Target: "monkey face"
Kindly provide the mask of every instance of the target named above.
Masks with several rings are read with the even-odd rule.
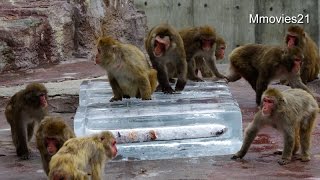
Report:
[[[219,59],[223,59],[225,54],[225,49],[227,48],[223,45],[220,45],[216,52],[216,57],[219,61]]]
[[[298,39],[297,35],[290,33],[292,34],[288,33],[290,34],[287,34],[286,41],[288,48],[291,48],[295,46],[298,46],[299,42],[299,37]]]
[[[262,115],[265,116],[269,116],[271,115],[273,110],[275,107],[275,99],[271,97],[265,96],[264,98],[263,96],[262,109]]]
[[[53,155],[56,154],[59,148],[59,141],[55,138],[51,138],[47,137],[45,140],[45,145],[47,149],[47,151],[49,155]]]
[[[168,49],[170,45],[170,38],[169,36],[165,36],[157,35],[155,38],[154,43],[154,47],[153,52],[154,56],[159,57],[163,56]]]
[[[210,38],[204,38],[204,37],[200,39],[201,47],[202,50],[205,51],[210,51],[212,48],[214,44],[214,39]]]

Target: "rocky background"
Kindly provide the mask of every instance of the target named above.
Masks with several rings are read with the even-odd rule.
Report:
[[[147,29],[146,22],[146,15],[142,12],[137,12],[134,7],[133,0],[1,0],[0,11],[0,72],[17,71],[15,70],[47,66],[60,63],[66,63],[83,59],[88,60],[92,59],[96,40],[100,35],[109,35],[121,41],[133,44],[143,48],[143,39]]]

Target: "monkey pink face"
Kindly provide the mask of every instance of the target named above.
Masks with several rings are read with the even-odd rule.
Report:
[[[214,43],[214,40],[212,39],[208,39],[205,38],[201,39],[201,46],[202,50],[206,51],[210,51]]]
[[[154,48],[153,52],[156,57],[160,57],[163,56],[163,55],[169,47],[170,45],[170,40],[169,36],[165,36],[161,37],[162,36],[157,35],[154,41]]]
[[[266,96],[266,97],[263,98],[263,102],[262,113],[263,116],[270,116],[275,105],[274,99]]]
[[[118,151],[116,145],[116,141],[114,138],[111,143],[111,149],[112,157],[115,157],[116,156]]]
[[[46,94],[42,94],[38,97],[40,98],[40,103],[41,107],[45,107],[44,108],[48,106],[47,99],[46,98]]]
[[[223,45],[219,47],[216,57],[218,59],[223,59],[225,54],[225,45],[224,47]]]
[[[293,35],[288,34],[287,37],[287,42],[288,48],[290,48],[294,47],[297,43],[297,37]]]
[[[57,153],[58,149],[58,145],[59,143],[57,139],[53,138],[46,138],[45,143],[47,150],[47,151],[49,155],[53,155]]]
[[[296,73],[295,74],[299,72],[302,64],[302,62],[301,58],[295,57],[294,61],[294,65],[292,69],[292,72]]]

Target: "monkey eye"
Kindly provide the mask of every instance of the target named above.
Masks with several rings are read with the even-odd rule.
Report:
[[[225,50],[225,47],[221,47],[222,50]]]
[[[295,58],[294,61],[299,62],[301,62],[301,59],[299,58]]]
[[[112,140],[112,145],[115,145],[116,143],[115,139],[113,142]]]
[[[264,99],[263,101],[266,103],[273,103],[273,100],[269,99]]]

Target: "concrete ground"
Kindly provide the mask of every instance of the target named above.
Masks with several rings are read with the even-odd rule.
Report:
[[[255,140],[244,159],[235,161],[230,159],[231,155],[207,157],[164,160],[144,161],[111,162],[106,165],[105,172],[105,179],[218,179],[299,179],[303,178],[310,179],[320,179],[320,115],[317,119],[317,124],[313,133],[312,150],[311,148],[312,158],[310,162],[303,163],[294,159],[291,164],[284,166],[278,165],[277,160],[281,157],[278,155],[274,155],[273,152],[282,148],[282,138],[281,134],[269,127],[263,129]],[[0,74],[0,179],[46,179],[46,176],[42,169],[41,160],[38,152],[35,146],[34,140],[32,141],[33,157],[29,160],[20,160],[15,154],[15,149],[11,141],[10,128],[4,116],[4,109],[10,96],[22,88],[24,84],[36,81],[45,83],[49,90],[49,101],[51,114],[59,115],[65,118],[68,124],[73,127],[73,119],[78,103],[78,92],[80,83],[83,79],[100,77],[105,78],[105,72],[91,62],[83,61],[79,61],[69,64],[59,65],[48,68],[45,67],[22,72]],[[240,105],[243,117],[244,128],[253,119],[253,115],[257,110],[255,103],[255,93],[251,88],[247,82],[242,79],[233,83],[229,83],[230,88],[233,95]],[[315,93],[316,98],[320,103],[320,80],[307,84]],[[223,72],[227,67],[227,65],[219,65],[219,69]],[[279,88],[284,89],[289,88],[285,86],[275,85]]]

